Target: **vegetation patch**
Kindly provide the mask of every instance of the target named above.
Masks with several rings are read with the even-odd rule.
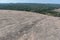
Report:
[[[60,4],[42,4],[30,3],[8,3],[10,4],[6,3],[4,4],[0,4],[0,9],[7,10],[15,10],[26,11],[35,12],[43,14],[51,15],[60,17],[60,13],[54,11],[50,11],[52,10],[60,8]]]

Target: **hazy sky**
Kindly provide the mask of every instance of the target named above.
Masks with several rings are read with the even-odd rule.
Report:
[[[55,3],[60,4],[60,0],[0,0],[0,3]]]

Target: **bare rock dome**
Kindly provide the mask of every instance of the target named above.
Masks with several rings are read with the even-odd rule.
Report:
[[[55,17],[44,15],[37,13],[29,12],[23,11],[19,11],[5,10],[0,10],[0,40],[60,40],[60,18],[56,17]]]

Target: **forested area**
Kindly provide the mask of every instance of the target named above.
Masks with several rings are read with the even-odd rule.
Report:
[[[60,4],[42,4],[30,3],[8,3],[2,4],[1,2],[0,7],[0,9],[7,10],[15,10],[26,11],[37,12],[38,13],[50,15],[56,16],[60,16],[60,13],[53,11],[52,10],[60,8]]]

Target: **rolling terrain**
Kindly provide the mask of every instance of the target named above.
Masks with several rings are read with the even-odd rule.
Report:
[[[60,40],[60,18],[58,17],[49,16],[37,13],[32,12],[20,11],[4,10],[0,10],[0,40]]]
[[[53,11],[51,10],[58,9],[60,8],[60,4],[45,4],[41,3],[43,4],[39,3],[0,3],[0,10],[14,10],[25,11],[34,12],[47,15],[60,17],[60,13],[56,12],[57,11]]]

